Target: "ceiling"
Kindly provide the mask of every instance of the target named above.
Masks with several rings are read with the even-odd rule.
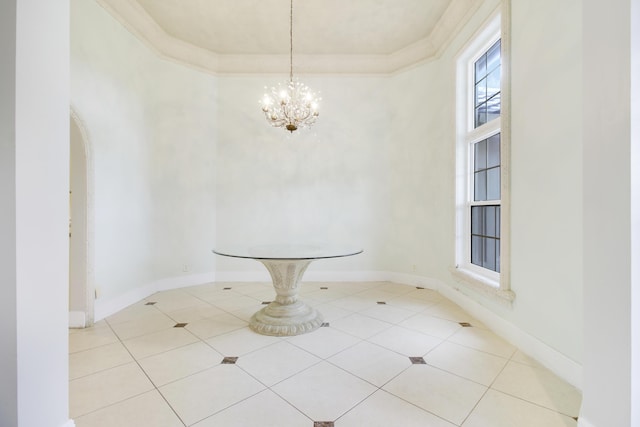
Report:
[[[480,0],[294,0],[294,65],[296,72],[321,73],[391,73],[436,56],[480,4]],[[213,73],[253,73],[286,72],[288,68],[290,2],[285,0],[96,0],[128,29],[161,55]]]

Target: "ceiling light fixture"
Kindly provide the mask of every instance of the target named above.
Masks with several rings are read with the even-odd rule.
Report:
[[[271,125],[275,127],[282,127],[291,132],[291,133],[299,128],[306,128],[311,126],[316,120],[319,115],[319,102],[322,100],[304,84],[293,78],[293,0],[291,0],[290,13],[290,67],[289,82],[284,85],[280,84],[276,87],[272,87],[269,92],[265,93],[261,102],[262,108],[266,118]]]

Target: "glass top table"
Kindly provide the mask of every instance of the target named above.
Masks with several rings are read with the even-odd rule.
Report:
[[[340,246],[290,245],[263,245],[247,247],[224,247],[213,249],[214,254],[228,257],[254,259],[264,264],[271,276],[276,295],[275,300],[271,302],[252,316],[249,325],[252,330],[263,335],[282,336],[297,335],[313,331],[322,325],[323,319],[321,313],[306,304],[298,298],[298,292],[300,281],[310,263],[315,260],[346,257],[359,254],[364,251],[359,248]]]
[[[241,247],[224,247],[213,249],[214,253],[224,256],[260,260],[266,259],[281,260],[311,260],[343,257],[355,255],[364,251],[360,248],[341,246],[298,245],[259,245],[261,246]]]

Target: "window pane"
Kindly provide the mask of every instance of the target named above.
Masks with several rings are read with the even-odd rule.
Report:
[[[482,104],[475,109],[475,127],[479,127],[487,122],[487,106],[486,104]]]
[[[474,148],[474,171],[478,171],[487,168],[487,142],[488,141],[485,140],[475,143]]]
[[[483,262],[482,266],[491,270],[495,271],[496,265],[496,256],[495,258],[496,253],[495,248],[496,250],[496,240],[491,238],[484,238]]]
[[[501,65],[501,54],[500,50],[501,46],[501,41],[499,40],[488,50],[487,55],[486,68],[488,72],[490,72]]]
[[[501,217],[501,208],[502,207],[498,206],[496,208],[496,236],[499,237],[500,237]]]
[[[495,271],[500,272],[500,240],[497,240],[496,243],[496,267]]]
[[[473,234],[484,235],[485,233],[484,221],[483,216],[484,218],[483,211],[483,207],[479,206],[475,206],[471,208],[472,220],[472,226],[471,233]]]
[[[484,214],[485,236],[496,237],[496,208],[493,206],[485,206],[484,209]]]
[[[502,94],[498,93],[487,101],[486,108],[485,107],[486,113],[486,120],[487,122],[496,118],[500,117],[501,105],[501,95]]]
[[[487,100],[487,80],[488,79],[484,78],[482,80],[475,84],[475,106],[478,106],[483,103]],[[495,93],[495,92],[491,94],[492,97]]]
[[[486,179],[486,171],[483,171],[474,173],[474,201],[482,201],[487,200],[487,196],[486,187],[487,184]]]
[[[497,93],[500,92],[501,86],[501,69],[497,68],[489,74],[485,81],[486,81],[486,98],[490,98]]]
[[[475,65],[475,69],[474,82],[478,82],[478,81],[486,76],[486,54],[484,54],[476,61]]]
[[[487,184],[486,199],[483,200],[500,200],[500,167],[498,167],[487,170]]]
[[[482,238],[477,236],[472,236],[471,241],[471,263],[482,266],[482,253],[483,245]]]
[[[496,134],[491,137],[487,140],[487,167],[489,168],[501,165],[500,164],[500,134]]]

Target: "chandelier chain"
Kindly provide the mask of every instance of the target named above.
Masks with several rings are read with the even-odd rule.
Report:
[[[291,0],[290,5],[290,81],[293,81],[293,0]]]

